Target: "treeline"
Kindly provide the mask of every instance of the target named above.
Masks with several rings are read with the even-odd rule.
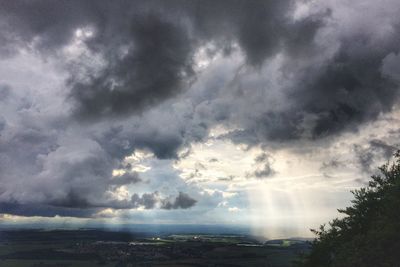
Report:
[[[346,216],[341,219],[335,219],[326,225],[322,225],[318,230],[311,230],[316,234],[317,238],[313,243],[311,252],[295,265],[303,267],[400,267],[400,151],[395,153],[393,161],[384,165],[379,168],[381,174],[372,176],[367,187],[353,191],[354,198],[350,206],[338,211]]]

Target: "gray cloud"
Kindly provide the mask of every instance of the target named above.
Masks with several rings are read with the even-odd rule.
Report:
[[[368,149],[362,148],[361,146],[357,145],[355,145],[354,148],[355,153],[358,160],[359,165],[362,171],[366,173],[371,173],[371,172],[373,169],[374,157],[374,153]]]
[[[0,202],[4,212],[20,215],[31,216],[64,216],[87,217],[94,216],[101,208],[126,209],[134,209],[142,206],[147,209],[157,208],[167,202],[169,198],[164,198],[158,193],[132,194],[129,200],[118,200],[110,193],[122,186],[135,186],[143,182],[138,173],[129,170],[132,166],[126,166],[124,175],[111,176],[113,169],[120,167],[122,158],[131,153],[132,149],[123,150],[124,138],[117,139],[115,135],[101,134],[99,138],[88,138],[86,133],[78,133],[74,130],[72,134],[58,133],[59,129],[52,129],[47,132],[41,131],[36,121],[28,128],[28,124],[32,121],[25,121],[21,129],[14,129],[4,122],[4,135],[0,135],[0,172]],[[175,204],[167,208],[184,208],[186,207]],[[118,143],[109,146],[107,140]],[[123,153],[119,152],[118,144],[121,144]]]
[[[88,26],[93,28],[93,36],[84,41],[92,53],[101,54],[107,65],[95,73],[89,73],[84,81],[73,75],[69,78],[69,84],[72,89],[70,96],[75,103],[75,114],[87,118],[102,118],[110,116],[124,116],[140,111],[180,92],[194,81],[193,56],[199,45],[213,41],[217,50],[226,48],[236,41],[245,53],[250,66],[261,66],[266,59],[279,53],[288,55],[294,60],[307,65],[300,70],[289,65],[282,68],[287,76],[295,77],[296,81],[287,97],[295,100],[290,110],[278,111],[259,111],[254,121],[246,126],[248,134],[255,135],[258,141],[296,139],[302,137],[305,131],[310,131],[313,138],[323,137],[348,129],[354,129],[358,124],[375,118],[382,112],[390,110],[398,96],[397,84],[385,68],[381,72],[382,62],[393,65],[393,53],[397,52],[397,31],[382,41],[378,48],[365,33],[338,36],[339,48],[333,56],[316,65],[301,56],[319,52],[315,37],[335,10],[316,13],[296,21],[289,18],[295,7],[293,1],[269,1],[258,3],[243,1],[195,1],[188,3],[173,1],[167,5],[153,0],[148,3],[132,2],[128,5],[101,2],[71,1],[59,5],[46,1],[31,1],[33,2],[3,3],[3,12],[8,12],[4,19],[14,26],[16,35],[23,40],[20,45],[38,40],[34,45],[39,49],[56,49],[69,44],[77,28]],[[309,130],[304,128],[304,120],[311,116],[314,121]],[[2,34],[7,36],[11,33],[6,31]]]
[[[11,90],[10,86],[6,84],[0,84],[0,101],[5,101],[9,95]]]
[[[79,82],[73,76],[70,80],[70,84],[73,88],[71,95],[77,103],[77,114],[88,118],[105,117],[112,115],[126,115],[132,112],[141,110],[145,107],[154,105],[161,100],[175,94],[180,91],[184,84],[189,85],[190,78],[193,74],[190,57],[192,50],[186,33],[180,26],[162,19],[157,13],[153,15],[144,15],[144,18],[134,17],[131,22],[128,31],[120,44],[110,44],[110,47],[102,48],[106,50],[107,67],[89,81]],[[125,51],[123,56],[117,54],[123,47]],[[93,40],[94,45],[98,45],[96,41],[105,42],[97,38]],[[111,36],[105,36],[102,38],[114,38]],[[118,34],[124,34],[120,30]]]
[[[235,178],[235,176],[231,175],[227,177],[218,177],[218,179],[219,181],[230,182],[234,180]]]
[[[217,46],[217,50],[226,49],[231,46],[233,42],[237,42],[246,54],[248,63],[253,66],[262,64],[266,58],[271,57],[285,46],[290,51],[309,46],[318,28],[322,25],[321,18],[314,17],[295,24],[287,17],[294,7],[293,1],[286,1],[254,3],[245,1],[195,1],[189,2],[171,1],[167,4],[161,1],[138,2],[140,1],[105,3],[107,2],[73,1],[56,4],[49,1],[40,1],[9,3],[2,3],[4,19],[8,25],[13,25],[13,29],[6,28],[3,32],[3,38],[11,42],[9,35],[17,36],[16,45],[22,46],[33,43],[34,47],[45,53],[53,52],[71,43],[78,28],[90,27],[94,34],[84,41],[90,51],[101,56],[106,61],[106,66],[95,73],[90,71],[82,81],[73,74],[69,80],[69,85],[72,89],[71,97],[75,102],[77,116],[88,118],[102,118],[115,115],[124,116],[133,112],[138,112],[163,100],[174,95],[191,84],[193,76],[193,56],[198,46],[208,42],[214,42]]]
[[[296,97],[305,104],[304,107],[307,112],[313,113],[318,115],[315,126],[312,132],[315,137],[323,136],[328,134],[332,134],[356,123],[356,124],[376,118],[383,111],[389,111],[395,102],[398,96],[398,86],[390,80],[383,78],[380,68],[383,59],[390,50],[398,48],[392,46],[392,44],[377,50],[373,47],[368,45],[368,37],[362,35],[360,40],[347,40],[343,41],[341,48],[332,59],[323,67],[322,71],[318,71],[315,77],[310,81],[305,81],[308,86],[297,92]],[[367,44],[359,43],[364,39]],[[354,49],[358,49],[357,53]]]
[[[99,216],[96,214],[105,208],[111,208],[116,210],[127,209],[136,209],[140,207],[147,209],[153,209],[157,208],[169,210],[174,209],[187,209],[193,207],[197,201],[189,196],[188,194],[180,192],[176,198],[171,202],[170,198],[162,198],[158,192],[149,193],[145,193],[141,195],[133,194],[130,200],[112,200],[105,202],[89,203],[87,199],[82,195],[69,192],[66,198],[46,204],[47,203],[31,203],[23,204],[16,202],[0,202],[0,206],[2,213],[24,216],[37,216],[50,217],[59,216],[78,217],[89,218]]]
[[[374,150],[376,149],[381,150],[386,160],[389,160],[399,148],[399,144],[395,145],[391,145],[382,140],[376,139],[374,139],[369,142],[370,147]]]
[[[172,202],[168,200],[164,200],[162,204],[162,208],[165,209],[169,210],[170,209],[180,209],[178,208],[186,209],[191,207],[195,205],[197,201],[197,200],[194,199],[187,194],[182,192],[179,192],[178,196],[177,196],[173,202]]]
[[[273,176],[276,172],[272,167],[273,160],[272,156],[266,153],[261,153],[263,154],[258,155],[254,160],[256,167],[256,169],[252,172],[246,174],[247,178],[251,178],[254,177],[258,179],[262,179]]]
[[[333,174],[339,170],[340,168],[344,168],[346,165],[346,163],[336,158],[334,158],[327,161],[322,162],[320,169],[320,170],[326,178],[330,178],[334,177],[331,175]]]
[[[179,192],[178,196],[175,197],[174,201],[171,202],[170,197],[162,197],[158,191],[151,193],[145,193],[140,196],[136,193],[132,195],[130,201],[125,200],[119,201],[115,200],[109,203],[100,206],[105,207],[111,207],[115,209],[130,209],[134,208],[143,207],[146,209],[153,209],[158,207],[162,209],[186,209],[194,206],[197,201],[189,196],[189,195],[185,193]]]
[[[236,106],[232,106],[231,116],[235,116],[235,121],[243,130],[230,133],[227,137],[238,143],[256,144],[271,141],[285,141],[300,140],[305,138],[316,139],[331,137],[346,131],[356,131],[360,124],[374,120],[382,113],[391,111],[394,106],[398,102],[399,96],[398,83],[381,72],[382,63],[386,56],[393,51],[397,51],[396,41],[400,35],[397,33],[385,40],[383,45],[379,47],[374,46],[367,36],[359,36],[360,40],[349,38],[341,41],[340,47],[331,58],[322,63],[316,64],[311,61],[300,69],[291,70],[288,66],[283,75],[294,76],[293,81],[284,88],[280,88],[286,94],[282,101],[284,108],[270,111],[267,105],[264,109],[260,109],[258,104],[267,99],[260,98],[259,103],[252,99],[236,100],[228,100],[235,102]],[[245,104],[247,100],[248,104],[241,109],[240,104]],[[241,87],[247,86],[241,83]]]
[[[4,203],[0,202],[0,208],[2,213],[23,216],[35,216],[50,217],[59,216],[78,217],[85,218],[92,217],[99,209],[89,209],[91,208],[84,209],[57,207],[49,205],[33,204],[22,204],[7,202],[9,203]]]
[[[267,164],[264,164],[263,168],[255,170],[254,172],[254,176],[257,178],[262,178],[269,177],[275,174],[275,171],[271,168],[270,164],[266,163]]]
[[[137,172],[129,173],[130,172],[125,172],[124,174],[117,176],[110,181],[110,184],[113,185],[123,185],[134,184],[140,182],[142,182],[142,180]]]
[[[124,209],[132,209],[140,207],[144,207],[146,209],[154,209],[158,204],[161,209],[188,209],[195,205],[196,201],[188,195],[184,193],[180,193],[172,203],[166,198],[164,199],[160,197],[158,192],[153,193],[145,193],[141,196],[134,194],[130,201],[114,201],[114,202],[92,205],[88,203],[78,195],[73,196],[70,194],[69,202],[63,202],[48,204],[22,204],[14,202],[0,202],[0,208],[3,213],[24,216],[32,216],[53,217],[55,216],[89,218],[98,216],[98,214],[103,208]]]
[[[375,21],[361,21],[350,16],[348,22],[341,17],[343,7],[321,3],[317,9],[294,19],[297,1],[129,1],[68,1],[58,2],[40,0],[36,1],[4,1],[0,3],[0,54],[4,65],[11,63],[11,68],[0,67],[0,73],[4,80],[0,85],[0,201],[5,209],[20,214],[49,214],[74,212],[89,216],[104,206],[119,209],[142,207],[150,209],[161,205],[165,210],[195,206],[196,201],[182,192],[175,199],[163,198],[157,193],[133,194],[130,200],[118,201],[109,196],[109,191],[123,185],[140,186],[142,178],[133,172],[112,179],[112,170],[121,167],[123,158],[140,149],[150,151],[160,160],[178,158],[179,149],[185,148],[189,153],[191,143],[204,141],[213,126],[220,125],[233,130],[216,137],[247,145],[302,146],[304,139],[324,142],[347,131],[357,131],[359,126],[393,109],[398,102],[398,42],[400,35],[396,26],[399,22],[397,17]],[[372,139],[367,152],[361,147],[354,147],[360,167],[367,171],[377,157],[385,157],[392,152],[393,145]],[[275,174],[269,157],[260,154],[251,173],[252,177],[265,178]],[[38,55],[52,66],[43,69],[27,55]],[[203,70],[199,70],[198,53],[207,46],[207,50],[201,59],[211,64]],[[82,50],[76,59],[64,52],[69,49]],[[77,29],[91,32],[77,41]],[[370,1],[365,9],[374,14],[376,4]],[[26,72],[19,72],[22,66],[36,66]],[[393,29],[385,33],[378,27]],[[181,191],[171,184],[169,190]],[[38,209],[30,209],[34,202]],[[42,75],[31,75],[34,70]],[[359,24],[366,28],[352,27]]]
[[[398,150],[398,145],[391,145],[382,140],[373,139],[368,142],[367,146],[354,145],[354,150],[360,169],[364,172],[369,174],[374,172],[379,164],[383,161],[387,161],[393,156],[394,152]]]
[[[274,60],[265,61],[263,70],[257,73],[247,67],[240,66],[238,72],[226,80],[223,87],[210,99],[207,105],[210,114],[217,122],[219,114],[225,113],[223,121],[228,121],[239,127],[220,138],[228,138],[237,143],[252,145],[271,142],[289,142],[307,139],[315,140],[334,137],[344,132],[358,130],[359,125],[377,119],[380,114],[392,111],[399,99],[398,80],[394,76],[395,68],[388,67],[396,64],[397,60],[399,32],[394,29],[390,34],[381,35],[376,32],[360,31],[356,32],[345,28],[340,21],[332,26],[338,16],[338,10],[332,10],[327,13],[321,13],[317,16],[320,22],[313,36],[306,41],[309,51],[299,49],[297,54],[293,55],[287,48],[280,50],[282,59],[279,63],[279,71],[271,73],[269,68],[276,68]],[[334,38],[329,41],[321,40],[325,34],[334,32]],[[280,86],[274,85],[268,75],[279,77]],[[296,46],[297,42],[288,42]],[[321,23],[321,16],[326,23]],[[393,27],[389,23],[386,27]]]

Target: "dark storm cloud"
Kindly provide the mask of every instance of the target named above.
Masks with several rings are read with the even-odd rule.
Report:
[[[337,20],[338,9],[327,7],[293,19],[296,2],[291,0],[273,1],[55,1],[0,1],[0,53],[3,58],[20,57],[13,69],[18,69],[18,64],[32,64],[27,54],[33,54],[60,65],[68,78],[60,91],[51,83],[37,84],[51,74],[32,81],[29,75],[19,75],[14,85],[0,84],[0,201],[7,211],[15,210],[15,214],[46,214],[46,206],[50,213],[74,211],[76,216],[90,216],[102,208],[126,209],[141,207],[148,209],[159,207],[166,209],[188,208],[196,204],[196,200],[182,192],[175,198],[163,198],[157,193],[133,194],[126,200],[115,200],[108,193],[121,185],[134,186],[142,181],[136,173],[129,172],[119,177],[112,177],[112,170],[123,167],[123,159],[139,149],[152,152],[158,159],[177,159],[179,150],[185,147],[190,154],[190,143],[204,140],[213,126],[221,125],[233,130],[216,137],[251,146],[270,144],[278,146],[288,143],[301,147],[304,139],[326,139],[346,131],[356,131],[359,125],[376,119],[380,114],[391,111],[399,100],[399,41],[398,20],[365,22],[365,28],[377,24],[393,29],[384,35],[381,31],[352,28],[350,23]],[[375,158],[390,153],[392,146],[373,139],[369,145],[373,152],[364,151],[363,147],[355,147],[360,167],[367,171]],[[250,175],[259,179],[275,174],[270,157],[260,154]],[[199,50],[210,45],[204,56],[207,61],[218,55],[223,55],[210,65],[211,70],[199,71],[196,60]],[[82,50],[76,59],[65,53],[65,49]],[[5,78],[12,75],[0,73]],[[374,10],[373,4],[366,9]]]
[[[97,136],[95,138],[108,152],[112,157],[121,159],[130,154],[136,149],[147,149],[154,153],[158,159],[177,158],[177,150],[184,144],[184,138],[181,132],[183,130],[181,125],[175,125],[175,122],[171,121],[160,121],[160,118],[149,118],[150,122],[144,122],[136,121],[134,127],[129,125],[125,127],[121,126],[107,128]],[[177,126],[171,130],[167,130],[166,128],[172,125]],[[157,117],[160,114],[156,114]],[[165,128],[159,127],[164,126]]]
[[[313,130],[313,136],[318,137],[331,134],[340,131],[349,126],[374,119],[382,112],[389,111],[398,98],[398,85],[389,79],[386,79],[381,73],[380,68],[385,57],[389,52],[398,49],[395,43],[384,44],[379,48],[372,47],[368,43],[369,41],[367,36],[360,36],[361,41],[357,39],[345,40],[342,43],[341,48],[336,54],[331,61],[327,62],[321,71],[317,71],[316,75],[310,80],[306,80],[304,89],[297,92],[296,97],[299,101],[304,103],[304,111],[319,115]],[[395,42],[397,37],[390,41]]]
[[[229,132],[221,135],[217,138],[222,139],[227,139],[231,140],[235,143],[244,144],[248,145],[250,147],[258,144],[261,142],[257,135],[256,131],[254,129],[248,130],[238,130],[234,130]]]
[[[245,52],[249,65],[260,66],[266,58],[272,56],[286,45],[287,49],[295,51],[307,46],[313,38],[318,28],[322,25],[321,18],[306,19],[297,23],[291,22],[288,16],[294,9],[293,0],[256,2],[248,1],[171,1],[167,2],[159,1],[139,2],[73,1],[57,3],[50,1],[35,1],[5,2],[1,4],[4,18],[13,28],[5,28],[2,35],[4,39],[11,35],[18,39],[17,45],[23,46],[31,43],[45,54],[51,52],[70,44],[78,28],[88,27],[93,30],[93,35],[84,40],[90,51],[103,57],[107,65],[96,73],[90,71],[82,82],[75,74],[70,77],[71,96],[76,104],[75,113],[81,117],[95,119],[117,115],[124,116],[153,105],[187,88],[193,80],[193,56],[198,46],[213,41],[217,46],[217,50],[229,48],[236,41]]]
[[[289,82],[282,88],[278,88],[285,96],[281,103],[285,108],[270,110],[268,104],[264,104],[264,110],[257,105],[268,100],[261,97],[259,101],[251,99],[252,95],[259,95],[261,90],[256,87],[267,87],[253,78],[249,79],[250,75],[239,73],[233,80],[229,89],[223,90],[221,96],[209,104],[213,113],[217,114],[219,110],[224,110],[227,115],[227,121],[233,120],[241,130],[235,130],[221,136],[232,140],[237,143],[243,143],[253,145],[265,142],[284,142],[301,140],[305,138],[318,139],[336,136],[345,131],[356,131],[361,124],[377,119],[380,114],[390,112],[399,100],[399,76],[395,73],[399,66],[398,43],[400,36],[396,26],[389,34],[380,36],[379,32],[355,31],[349,30],[346,34],[338,32],[334,39],[335,45],[322,44],[331,50],[332,54],[321,60],[317,57],[327,52],[313,38],[309,38],[303,43],[305,48],[296,47],[299,42],[288,42],[281,52],[288,57],[281,67],[281,72],[273,75],[281,75]],[[320,22],[315,24],[313,36],[320,30],[327,31],[328,27],[321,24],[321,16],[325,16],[327,22],[331,16],[335,16],[337,11],[333,10],[322,14],[309,21]],[[287,45],[294,45],[290,49],[297,52],[292,54]],[[275,88],[266,88],[265,91],[273,91]],[[307,25],[304,20],[295,25],[302,24]],[[238,94],[237,98],[229,96]],[[258,77],[262,82],[264,77]],[[272,102],[271,106],[277,104]],[[398,21],[392,24],[397,25]]]
[[[386,57],[393,52],[398,53],[398,42],[400,34],[396,32],[391,35],[378,46],[374,44],[370,37],[360,33],[356,36],[341,39],[340,47],[336,52],[333,57],[318,65],[311,64],[304,68],[292,70],[290,66],[284,69],[285,75],[294,76],[293,85],[288,86],[285,93],[287,102],[290,103],[290,108],[278,111],[269,111],[261,113],[257,110],[252,113],[253,121],[246,116],[237,121],[245,130],[234,132],[230,134],[233,141],[251,144],[262,142],[299,140],[305,138],[317,139],[334,136],[345,131],[356,131],[359,125],[366,122],[375,120],[380,114],[391,111],[399,99],[399,84],[393,77],[382,73],[382,67],[385,63]],[[252,107],[247,107],[247,112],[252,109]]]
[[[92,199],[80,188],[77,189],[71,190],[66,194],[68,195],[61,197],[63,198],[55,199],[48,203],[49,206],[63,208],[88,209],[95,209],[97,210],[101,208],[124,209],[134,209],[142,206],[146,209],[151,209],[155,208],[155,205],[159,202],[161,198],[158,192],[150,193],[145,193],[140,196],[136,193],[131,196],[130,200],[123,200],[109,199],[99,194],[97,199]],[[127,185],[132,183],[132,179],[128,179],[127,181],[117,181],[120,179],[112,179],[109,185],[116,186]],[[129,176],[130,178],[135,177],[133,176]],[[124,176],[128,178],[128,175]],[[139,181],[133,181],[136,183]],[[138,178],[137,176],[134,178]]]
[[[174,94],[180,90],[183,83],[187,82],[192,74],[190,61],[192,49],[185,29],[155,9],[150,7],[152,3],[126,2],[120,1],[111,5],[105,1],[72,1],[56,3],[51,1],[21,1],[17,2],[1,2],[2,17],[6,21],[1,38],[7,44],[12,41],[8,36],[16,36],[13,45],[23,47],[31,44],[45,56],[56,53],[62,48],[70,44],[79,28],[90,27],[94,32],[95,36],[86,40],[87,46],[92,53],[101,55],[108,65],[97,74],[88,73],[83,82],[73,74],[69,80],[69,85],[72,89],[70,96],[76,103],[75,113],[81,117],[93,118],[128,114],[133,111],[138,111]],[[77,72],[72,65],[71,73]]]
[[[137,194],[133,194],[129,202],[121,201],[116,201],[114,208],[118,208],[122,209],[127,208],[134,208],[143,207],[146,209],[153,209],[157,207],[168,210],[173,209],[187,209],[193,207],[197,201],[185,193],[181,192],[175,198],[172,202],[170,198],[164,198],[160,196],[158,191],[151,193],[144,193],[141,197]]]
[[[190,62],[191,49],[189,40],[184,30],[179,26],[167,21],[164,21],[156,14],[141,18],[135,17],[131,23],[129,34],[121,45],[129,45],[123,49],[127,50],[123,56],[113,53],[118,52],[119,47],[107,47],[107,67],[89,81],[80,82],[71,78],[72,96],[77,102],[77,113],[89,118],[116,115],[125,115],[135,111],[139,111],[147,106],[151,106],[159,101],[179,92],[185,83],[187,87],[193,72]],[[113,38],[111,35],[104,38]]]
[[[175,209],[187,209],[193,207],[197,201],[189,196],[188,194],[180,192],[176,198],[172,201],[168,198],[162,198],[158,192],[149,193],[145,193],[141,195],[133,194],[130,200],[113,200],[106,202],[89,203],[88,201],[83,195],[70,192],[67,198],[52,203],[44,204],[39,203],[33,204],[23,204],[16,202],[0,202],[0,207],[1,213],[23,216],[35,216],[52,217],[57,216],[80,217],[87,218],[96,217],[101,210],[105,208],[110,208],[115,210],[128,209],[135,209],[142,207],[145,209],[152,209],[159,208],[168,210]]]
[[[5,203],[0,203],[0,209],[2,214],[9,214],[21,216],[40,216],[45,217],[64,216],[71,217],[88,218],[93,216],[99,209],[83,209],[71,208],[55,207],[50,205],[32,204]]]
[[[83,209],[85,208],[89,208],[91,205],[89,201],[86,197],[84,193],[77,190],[70,190],[66,195],[61,198],[57,198],[51,201],[49,205],[56,207],[75,208],[79,208]]]
[[[137,207],[140,206],[144,206],[145,209],[150,209],[154,208],[154,207],[158,201],[159,197],[157,192],[153,193],[146,193],[141,196],[141,198],[138,194],[134,194],[131,198],[131,201],[133,205]]]
[[[196,204],[197,200],[194,199],[187,194],[182,192],[179,192],[178,196],[172,202],[168,200],[167,201],[163,201],[162,206],[163,209],[168,209],[166,210],[173,209],[180,209],[178,208],[185,209],[190,208]]]
[[[243,1],[201,1],[195,2],[192,8],[194,24],[200,35],[207,41],[207,39],[214,39],[227,47],[230,45],[229,41],[236,40],[246,53],[248,62],[254,65],[260,65],[268,57],[274,54],[278,50],[285,36],[288,27],[285,17],[291,7],[293,2],[284,0],[285,1],[265,1],[261,2]]]
[[[164,197],[158,193],[136,194],[132,192],[128,195],[126,200],[119,200],[113,194],[122,186],[129,186],[129,191],[134,191],[136,186],[144,185],[142,178],[135,172],[131,172],[136,163],[127,163],[122,160],[138,148],[148,149],[154,147],[154,152],[157,157],[164,158],[170,140],[182,140],[181,136],[176,137],[174,123],[160,118],[158,113],[148,123],[141,123],[139,128],[130,125],[118,126],[99,124],[85,130],[81,128],[73,128],[66,132],[63,125],[52,123],[52,115],[57,114],[57,110],[47,113],[42,112],[36,109],[37,103],[24,105],[25,99],[16,97],[15,90],[10,90],[7,101],[0,108],[6,112],[2,113],[5,117],[0,136],[0,203],[5,207],[4,212],[22,215],[25,211],[28,216],[53,216],[57,214],[64,216],[90,217],[105,208],[120,209],[135,209],[141,207],[148,209],[155,209],[165,205],[169,209],[186,207],[173,202],[170,196]],[[16,112],[11,115],[6,111],[12,110],[24,104],[23,112]],[[126,172],[121,175],[112,176],[113,169],[122,169]],[[167,125],[172,132],[155,128],[155,125]],[[169,189],[175,189],[175,184],[171,184]],[[19,124],[8,123],[16,120]],[[156,185],[159,181],[153,181]]]
[[[135,172],[129,171],[133,166],[125,166],[125,174],[113,176],[111,171],[121,165],[121,159],[133,150],[129,150],[124,153],[118,153],[112,150],[113,146],[107,147],[108,143],[101,139],[97,141],[75,133],[71,136],[53,136],[58,132],[51,128],[46,132],[40,130],[40,124],[35,120],[24,120],[20,128],[13,127],[4,123],[4,134],[0,135],[0,204],[2,213],[30,216],[56,216],[91,217],[103,208],[122,209],[135,209],[143,206],[146,209],[158,208],[169,200],[157,193],[132,194],[129,200],[118,200],[110,193],[122,186],[132,186],[142,182],[142,178]],[[124,144],[122,136],[119,142],[115,138],[112,142]],[[177,208],[186,208],[178,205],[173,206]],[[14,102],[9,104],[15,106]]]
[[[71,1],[59,3],[48,1],[23,1],[15,3],[2,2],[4,19],[14,26],[13,34],[21,39],[17,44],[24,45],[35,40],[34,45],[42,51],[55,50],[69,44],[78,28],[91,27],[93,35],[84,40],[89,50],[103,57],[107,65],[94,73],[89,73],[84,81],[72,74],[68,82],[72,89],[70,95],[75,104],[75,112],[79,117],[96,119],[111,116],[123,116],[138,112],[176,94],[189,87],[196,75],[193,69],[193,55],[199,46],[209,42],[216,44],[216,50],[225,49],[236,42],[245,53],[249,66],[260,66],[271,56],[282,53],[299,60],[313,52],[319,52],[313,39],[334,11],[325,11],[295,21],[289,18],[295,7],[293,1],[204,1],[138,2]],[[398,96],[397,84],[381,71],[382,63],[386,56],[397,52],[398,31],[377,46],[372,45],[368,35],[361,33],[339,37],[340,47],[334,56],[319,66],[310,65],[300,71],[296,69],[296,73],[288,66],[282,69],[297,80],[287,97],[295,100],[291,109],[283,111],[266,111],[258,114],[246,133],[256,136],[257,141],[298,139],[309,130],[314,138],[324,137],[348,129],[355,129],[358,124],[375,118],[382,112],[390,110]],[[314,124],[305,130],[302,124],[309,116],[314,116]],[[174,153],[159,151],[161,157],[170,157]],[[395,60],[390,58],[387,62],[393,65]],[[9,36],[11,32],[5,31],[2,35]]]

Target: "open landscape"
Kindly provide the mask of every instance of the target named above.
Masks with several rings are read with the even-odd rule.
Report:
[[[166,234],[153,236],[149,233],[133,233],[83,229],[81,230],[4,230],[0,232],[0,266],[15,267],[66,267],[101,266],[119,267],[126,266],[266,266],[283,267],[292,266],[292,262],[301,254],[309,251],[309,243],[305,240],[287,239],[281,240],[259,241],[254,237],[238,235],[182,234]]]
[[[0,267],[127,267],[139,266],[345,267],[400,267],[400,0],[392,0],[24,0],[0,0]]]

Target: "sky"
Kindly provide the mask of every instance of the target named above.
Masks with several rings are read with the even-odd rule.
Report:
[[[185,224],[238,225],[250,227],[255,234],[270,237],[310,235],[309,229],[338,216],[337,211],[350,203],[352,190],[366,185],[377,166],[388,161],[399,145],[400,129],[399,91],[400,77],[400,2],[396,0],[366,1],[337,0],[225,1],[216,0],[190,1],[85,1],[0,1],[0,223],[17,225],[27,223],[81,225],[96,223],[107,225],[130,224]]]

